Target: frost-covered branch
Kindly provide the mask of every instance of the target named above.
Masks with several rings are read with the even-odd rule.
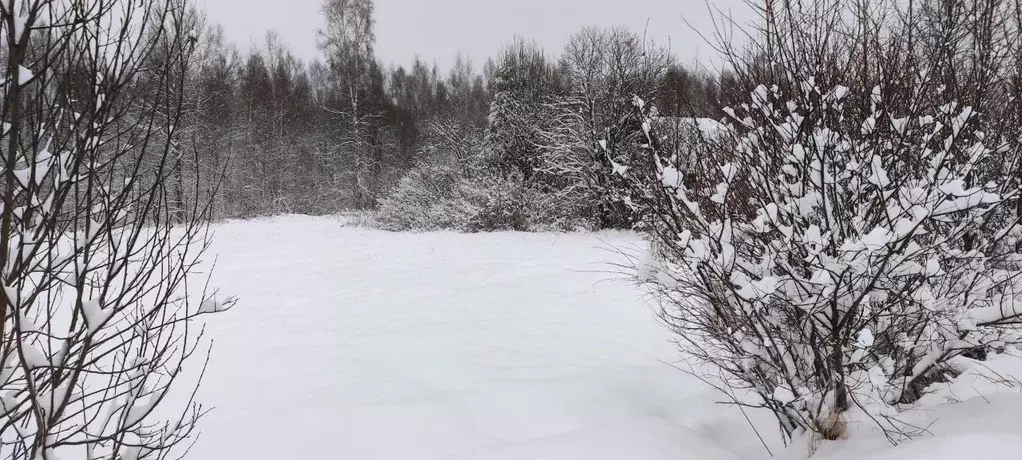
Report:
[[[97,1],[89,4],[28,0],[0,10],[0,28],[8,53],[7,80],[2,84],[4,132],[0,138],[4,184],[0,232],[0,428],[0,459],[48,459],[72,454],[89,459],[169,458],[194,441],[195,423],[204,411],[191,394],[176,413],[167,411],[167,399],[191,357],[201,357],[203,329],[192,319],[229,308],[235,301],[213,297],[214,293],[189,291],[189,282],[209,239],[204,221],[209,204],[198,200],[187,210],[171,191],[183,155],[173,133],[179,125],[183,96],[180,88],[191,50],[183,1]]]

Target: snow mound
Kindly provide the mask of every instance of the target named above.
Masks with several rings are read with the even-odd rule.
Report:
[[[950,383],[933,385],[915,408],[903,414],[903,420],[926,430],[923,435],[895,446],[891,445],[874,426],[862,424],[854,427],[848,440],[820,444],[813,458],[821,460],[860,460],[864,458],[879,460],[956,460],[967,459],[1000,460],[1016,460],[1022,458],[1022,382],[1017,380],[1022,374],[1022,359],[1013,353],[991,357],[990,361],[981,362],[960,358],[954,363],[966,369],[962,375]],[[805,459],[807,442],[790,446],[781,460]]]

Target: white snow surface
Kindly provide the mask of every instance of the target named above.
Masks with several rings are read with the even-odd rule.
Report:
[[[211,283],[225,294],[240,297],[235,309],[209,319],[208,336],[214,339],[214,351],[198,398],[213,410],[201,423],[202,435],[187,458],[191,460],[313,458],[488,460],[507,459],[704,459],[717,460],[769,458],[738,409],[717,404],[719,396],[696,379],[670,366],[680,360],[669,332],[656,322],[640,291],[607,263],[623,261],[611,248],[637,253],[645,244],[631,233],[565,234],[466,234],[442,233],[400,234],[345,226],[339,218],[285,217],[218,224],[211,251],[219,256]],[[1022,399],[1016,391],[989,404],[982,397],[935,411],[934,435],[894,449],[868,433],[849,450],[836,443],[818,449],[818,458],[952,459],[963,453],[982,453],[985,459],[1022,459]],[[942,410],[963,412],[960,421],[1003,406],[1006,416],[990,419],[993,427],[943,436]],[[805,458],[805,445],[781,449],[769,414],[749,413],[779,458]]]

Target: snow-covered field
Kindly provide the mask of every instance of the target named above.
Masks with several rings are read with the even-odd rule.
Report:
[[[212,282],[225,293],[242,298],[236,309],[212,320],[209,332],[216,346],[199,398],[215,408],[202,423],[203,434],[188,458],[201,460],[324,459],[752,459],[769,458],[738,410],[715,404],[716,396],[696,379],[670,367],[678,358],[670,336],[657,322],[638,291],[605,263],[622,260],[610,248],[638,251],[643,242],[632,234],[399,234],[345,227],[338,219],[289,216],[268,220],[229,223],[218,226],[212,251],[220,256]],[[819,458],[947,458],[984,453],[985,459],[1022,459],[1022,397],[1007,394],[936,409],[934,436],[894,449],[873,439],[821,448]],[[777,436],[761,413],[761,432],[772,441]],[[793,458],[805,457],[805,447],[780,454]],[[971,429],[964,434],[955,421]]]

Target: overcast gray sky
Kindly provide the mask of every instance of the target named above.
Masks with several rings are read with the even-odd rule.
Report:
[[[685,19],[705,32],[711,32],[705,0],[376,0],[377,54],[385,64],[409,64],[417,54],[429,62],[435,61],[443,68],[448,68],[459,52],[471,57],[477,68],[516,34],[539,42],[551,53],[558,52],[573,32],[585,25],[610,26],[622,25],[640,32],[645,29],[650,37],[665,45],[669,43],[672,51],[685,61],[713,59],[715,52],[686,24]],[[209,18],[223,25],[228,36],[244,49],[254,41],[262,43],[267,30],[274,29],[296,54],[307,60],[319,55],[315,45],[316,29],[322,26],[320,10],[321,0],[197,0],[207,10]],[[736,19],[745,22],[752,18],[742,0],[710,0],[712,7],[731,12]]]

